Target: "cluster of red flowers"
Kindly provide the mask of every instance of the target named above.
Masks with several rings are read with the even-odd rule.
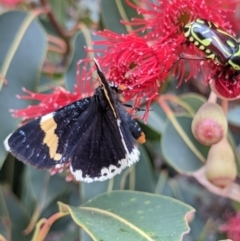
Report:
[[[232,240],[240,240],[240,213],[237,213],[236,216],[228,215],[228,219],[226,223],[220,227],[220,231],[223,232],[227,233],[227,237]]]
[[[100,61],[101,66],[105,67],[108,74],[109,79],[119,84],[124,84],[131,87],[125,94],[126,100],[135,100],[136,107],[142,102],[146,102],[148,111],[150,104],[154,98],[158,96],[158,89],[172,70],[173,74],[178,78],[180,84],[184,81],[201,76],[201,80],[205,83],[211,83],[213,89],[218,92],[221,97],[229,99],[236,98],[240,95],[240,76],[225,66],[218,65],[213,61],[201,61],[180,59],[182,55],[204,57],[204,53],[195,46],[190,44],[186,44],[186,39],[184,35],[184,26],[188,23],[198,18],[204,19],[208,21],[216,23],[220,28],[233,35],[235,31],[230,27],[235,25],[232,17],[237,6],[237,1],[217,1],[194,0],[195,1],[185,0],[157,1],[158,5],[146,0],[141,1],[141,6],[134,5],[131,0],[126,0],[129,6],[135,9],[141,18],[132,19],[130,22],[122,21],[123,24],[134,27],[134,30],[127,34],[118,34],[107,30],[98,32],[98,35],[104,40],[93,43],[98,47],[94,52],[99,53],[102,48]],[[144,118],[147,119],[147,112]],[[230,17],[228,22],[226,17]]]
[[[13,7],[17,4],[18,4],[24,1],[25,0],[0,0],[0,4],[3,4],[4,6]]]
[[[25,88],[21,89],[28,95],[18,95],[17,98],[21,99],[25,99],[40,102],[36,105],[31,105],[26,108],[18,110],[16,109],[10,109],[14,117],[22,117],[24,121],[27,121],[52,112],[60,108],[65,106],[78,100],[93,95],[93,82],[91,79],[92,75],[92,71],[87,71],[89,68],[88,63],[84,61],[79,61],[77,72],[77,77],[76,82],[73,93],[72,93],[61,86],[56,87],[52,87],[53,91],[52,93],[35,93],[25,89]],[[81,72],[78,68],[82,67]],[[82,80],[84,77],[84,81]]]
[[[185,0],[157,1],[158,5],[146,0],[141,1],[141,7],[134,4],[129,0],[125,1],[143,17],[133,19],[129,22],[121,21],[124,24],[135,28],[130,34],[121,35],[110,31],[99,31],[98,34],[105,40],[94,42],[97,46],[101,45],[106,48],[100,60],[101,65],[108,67],[109,78],[115,82],[132,86],[134,89],[126,94],[127,100],[134,97],[137,104],[141,101],[147,101],[148,106],[158,92],[158,87],[165,81],[167,76],[172,69],[180,84],[183,80],[187,81],[192,77],[196,78],[201,75],[202,81],[206,83],[213,82],[214,88],[222,96],[229,99],[238,97],[240,93],[240,85],[239,76],[229,68],[218,65],[213,61],[180,60],[182,55],[204,57],[204,53],[195,46],[187,43],[184,33],[184,26],[188,23],[198,18],[216,23],[220,28],[233,35],[234,35],[231,23],[232,17],[228,22],[227,17],[232,16],[237,5],[236,1],[225,1]]]
[[[133,100],[135,107],[145,103],[148,111],[151,102],[158,96],[159,88],[171,71],[179,80],[180,85],[183,80],[187,81],[191,78],[201,76],[202,81],[206,83],[210,83],[217,92],[222,96],[229,99],[238,97],[240,93],[240,78],[237,74],[234,78],[229,79],[233,74],[224,66],[218,65],[213,61],[209,60],[197,61],[181,59],[181,55],[190,56],[204,56],[203,52],[193,45],[187,43],[184,33],[184,26],[191,21],[200,18],[215,23],[223,30],[233,35],[238,29],[232,29],[231,26],[235,26],[233,16],[237,6],[237,1],[231,0],[214,1],[198,0],[169,0],[171,1],[159,0],[155,4],[147,0],[142,0],[139,6],[135,5],[132,1],[126,0],[127,4],[136,10],[141,17],[133,19],[129,22],[121,22],[135,29],[127,34],[118,34],[108,30],[97,32],[102,40],[94,42],[95,48],[86,50],[100,56],[98,60],[109,80],[128,87],[124,94],[125,100]],[[23,110],[15,111],[15,115],[30,118],[45,114],[70,102],[83,97],[82,93],[78,91],[78,83],[74,93],[69,93],[61,88],[57,88],[52,94],[44,95],[29,93],[32,99],[37,99],[41,103],[36,107],[33,106]],[[88,81],[94,68],[90,68],[90,72],[81,75],[81,82]],[[87,58],[86,63],[92,61]],[[147,119],[147,111],[144,118]]]

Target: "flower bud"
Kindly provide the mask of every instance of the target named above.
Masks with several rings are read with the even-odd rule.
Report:
[[[205,168],[205,174],[207,179],[214,185],[223,188],[229,185],[235,178],[237,174],[237,172],[234,154],[232,148],[225,137],[221,141],[211,147],[209,151]]]
[[[198,141],[204,145],[212,145],[218,142],[226,135],[227,131],[227,120],[224,114],[222,109],[219,105],[215,103],[211,103],[207,102],[201,106],[196,114],[193,119],[192,124],[192,132],[194,136]]]

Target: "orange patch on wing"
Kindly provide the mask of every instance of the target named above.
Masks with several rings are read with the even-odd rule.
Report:
[[[55,133],[55,129],[57,128],[57,124],[53,118],[53,116],[52,114],[48,114],[48,115],[42,117],[40,121],[40,126],[43,131],[45,134],[45,136],[43,140],[43,143],[47,145],[49,149],[49,157],[55,161],[59,161],[61,159],[62,155],[59,153],[57,153],[58,144],[59,140],[58,136]]]
[[[141,134],[139,138],[136,140],[141,144],[142,144],[146,142],[146,140],[145,135],[142,131]]]

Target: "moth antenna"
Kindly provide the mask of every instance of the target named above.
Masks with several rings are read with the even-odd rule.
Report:
[[[94,62],[98,73],[101,72],[102,74],[102,71],[98,61],[96,61],[98,60],[94,58]]]

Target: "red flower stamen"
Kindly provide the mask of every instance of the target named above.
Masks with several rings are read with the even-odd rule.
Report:
[[[25,1],[26,0],[1,0],[0,3],[1,4],[2,4],[9,7],[13,7],[18,4]]]
[[[76,84],[72,93],[67,90],[61,86],[53,88],[53,92],[45,94],[32,92],[23,88],[22,90],[28,95],[18,95],[17,98],[21,99],[25,99],[29,100],[38,101],[39,103],[35,105],[31,105],[26,108],[18,110],[10,110],[13,114],[14,117],[22,117],[25,121],[31,119],[47,114],[65,106],[73,102],[78,100],[89,96],[93,94],[93,89],[91,80],[89,78],[89,73],[86,72],[88,62],[87,61],[83,67],[81,72],[78,70],[77,74],[78,78]]]
[[[104,40],[94,42],[95,46],[99,46],[101,45],[107,47],[103,50],[100,51],[104,53],[104,56],[99,59],[101,66],[106,68],[108,79],[120,85],[124,85],[130,87],[124,93],[126,101],[133,100],[136,107],[145,100],[147,103],[148,108],[152,100],[157,96],[159,87],[165,80],[168,74],[169,70],[173,67],[176,57],[174,53],[174,48],[173,43],[165,45],[164,44],[160,45],[157,41],[146,42],[146,40],[134,34],[129,35],[117,34],[107,30],[98,33]],[[96,50],[87,50],[92,51],[99,53],[100,48],[96,48]],[[146,118],[145,114],[144,118]]]
[[[226,223],[220,227],[220,231],[222,232],[226,232],[227,233],[227,237],[232,240],[240,240],[240,213],[237,213],[236,216],[232,216],[228,215],[228,219]]]
[[[179,34],[179,30],[178,26],[183,26],[188,22],[193,20],[199,17],[214,22],[218,23],[221,28],[225,29],[229,29],[230,27],[229,23],[223,18],[223,14],[228,12],[232,12],[234,5],[232,5],[232,9],[226,9],[226,5],[230,5],[228,0],[219,1],[191,0],[179,0],[163,1],[159,0],[157,5],[147,0],[141,0],[142,4],[140,8],[129,0],[126,0],[127,4],[136,10],[139,15],[143,15],[145,18],[133,18],[130,22],[122,21],[123,24],[134,26],[134,27],[139,26],[136,31],[139,32],[146,32],[146,36],[152,38],[157,39],[162,36],[168,35],[173,36],[173,30],[177,36]]]

